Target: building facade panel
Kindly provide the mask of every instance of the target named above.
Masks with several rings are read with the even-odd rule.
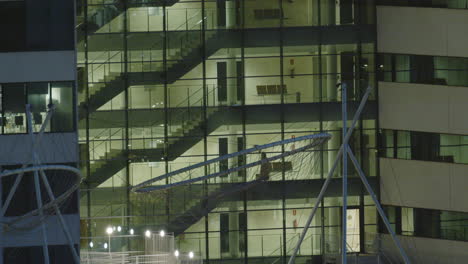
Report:
[[[0,70],[4,73],[0,79],[0,83],[36,82],[53,81],[67,81],[75,79],[76,71],[75,63],[76,61],[76,56],[74,51],[42,51],[40,52],[17,52],[1,53],[0,58],[3,63],[0,67]]]
[[[79,160],[77,144],[77,133],[46,133],[43,137],[39,146],[37,153],[41,157],[41,161],[45,163],[75,163]],[[33,149],[33,145],[28,135],[9,135],[0,137],[0,142],[6,151],[0,154],[0,165],[7,165],[22,164],[30,162],[31,158],[30,155],[26,155],[26,153],[31,153]]]
[[[465,182],[464,176],[468,168],[466,165],[435,162],[380,158],[381,169],[380,173],[381,179],[381,195],[382,203],[397,206],[424,208],[432,208],[440,210],[463,212],[467,212],[466,207],[462,202],[467,198],[465,192],[462,190]],[[418,188],[423,185],[425,188]]]
[[[435,208],[441,210],[449,210],[460,211],[461,208],[454,208],[452,204],[452,194],[453,192],[451,166],[461,166],[465,167],[467,165],[457,165],[433,162],[408,160],[392,159],[380,158],[380,164],[381,168],[380,173],[380,183],[382,204],[399,206],[425,208]],[[461,193],[456,196],[464,194]]]
[[[446,92],[448,89],[453,90],[452,87],[429,85],[383,82],[379,82],[379,123],[381,128],[403,130],[427,131],[432,132],[447,133],[456,132],[451,130],[450,125],[450,114],[449,99],[452,95]]]
[[[399,53],[440,56],[468,57],[468,53],[465,48],[468,42],[465,24],[468,17],[466,10],[454,9],[430,8],[408,7],[380,6],[377,8],[378,48],[378,52],[393,53]]]
[[[41,0],[37,1],[23,0],[25,1],[0,1],[0,31],[2,38],[0,45],[0,98],[0,141],[5,148],[0,158],[1,172],[41,164],[78,166],[79,159],[78,152],[76,106],[76,66],[74,1]],[[0,244],[0,263],[46,263],[48,255],[51,263],[73,263],[73,257],[70,248],[78,246],[80,229],[79,220],[78,191],[71,192],[58,206],[71,236],[70,245],[61,227],[55,210],[41,210],[22,221],[17,218],[49,203],[52,199],[46,191],[47,181],[55,198],[65,193],[76,184],[77,176],[66,170],[45,170],[45,177],[29,172],[2,177],[0,184],[1,194],[0,201],[3,211],[0,216],[2,223],[9,222],[11,227],[2,229]],[[33,133],[32,138],[37,139],[40,127],[44,128],[43,141],[34,148],[29,131]],[[28,111],[32,120],[28,124]],[[7,200],[11,198],[11,203],[6,207]],[[48,113],[52,113],[52,117],[47,120]],[[38,156],[33,156],[33,151],[37,151]],[[7,198],[11,191],[14,195]]]
[[[398,236],[404,248],[411,257],[411,261],[418,263],[463,263],[467,257],[466,250],[466,242],[452,241],[441,239],[437,239],[413,237]],[[389,235],[382,235],[382,242],[385,248],[388,255],[396,256],[397,252]],[[398,259],[392,258],[393,261]]]
[[[468,98],[468,93],[465,87],[459,87],[439,85],[413,84],[402,83],[380,82],[379,85],[379,118],[380,128],[386,129],[423,131],[436,133],[459,134],[464,134],[468,127],[464,121],[463,113],[467,110],[464,103],[464,98]]]

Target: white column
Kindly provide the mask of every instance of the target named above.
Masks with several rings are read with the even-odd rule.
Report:
[[[235,50],[233,49],[229,49],[228,47],[227,52],[227,57],[228,55],[227,64],[227,97],[228,105],[233,105],[237,103],[237,66]]]
[[[327,72],[326,82],[327,92],[327,101],[337,101],[337,86],[336,88],[337,82],[338,71],[337,68],[337,60],[338,56],[336,54],[336,49],[334,45],[328,45],[326,48],[325,52]]]
[[[332,1],[336,4],[334,5],[335,17],[334,24],[338,25],[341,24],[341,16],[340,12],[341,6],[340,0],[334,0],[336,1]]]
[[[326,226],[336,226],[336,227],[330,230],[328,234],[325,235],[325,253],[339,253],[340,243],[340,208],[333,208],[335,209],[330,209],[328,210],[328,214],[326,217],[327,221],[325,223]],[[335,198],[329,198],[333,205],[338,205],[339,203],[339,198],[333,197]]]
[[[321,228],[314,228],[308,232],[313,231],[310,233],[314,235],[313,236],[311,239],[312,243],[312,253],[313,255],[317,255],[321,254],[321,244],[322,246],[321,240],[322,236],[321,234],[322,232]],[[315,217],[312,219],[311,226],[317,227],[320,227],[321,225],[321,218],[319,217]]]
[[[230,207],[230,211],[234,211],[229,213],[229,251],[231,258],[235,258],[239,257],[239,230],[239,217],[239,213],[237,212],[239,209],[237,205],[237,202],[232,202]],[[237,231],[232,231],[232,230],[236,230]]]
[[[229,1],[226,1],[226,28],[229,29],[234,28],[236,25],[236,5],[235,1],[231,1],[233,0]]]
[[[232,105],[237,103],[237,72],[236,57],[235,50],[227,48],[227,55],[228,58],[227,63],[227,97],[228,105]],[[231,29],[236,27],[236,5],[235,1],[226,1],[226,29]]]
[[[327,74],[326,81],[326,91],[327,95],[326,100],[329,101],[337,101],[338,94],[336,84],[337,86],[337,56],[330,54],[336,54],[336,49],[334,45],[330,45],[326,47],[325,54],[327,54],[326,59]],[[337,122],[332,122],[332,125],[331,125],[325,129],[334,131],[329,133],[333,135],[327,144],[328,146],[328,169],[331,168],[340,146],[340,137],[341,133],[339,132],[340,128]],[[334,176],[338,175],[340,170],[338,168],[335,172]]]
[[[227,125],[228,129],[227,130],[230,135],[229,137],[228,135],[228,152],[229,154],[234,153],[238,151],[237,140],[237,132],[238,132],[235,126]],[[238,182],[239,178],[238,177],[238,172],[236,172],[228,175],[226,178],[229,178],[229,182]],[[228,169],[233,168],[238,166],[237,162],[237,158],[232,158],[228,160]]]
[[[335,0],[322,0],[321,3],[321,21],[322,25],[332,25],[336,23],[336,4]]]
[[[230,203],[229,210],[230,210],[229,217],[229,249],[230,257],[235,258],[239,257],[239,231],[231,231],[234,230],[239,230],[239,203],[235,201]],[[238,151],[237,140],[237,132],[236,126],[227,126],[230,135],[228,138],[228,154],[234,153]],[[235,183],[239,181],[238,172],[232,173],[227,177],[230,183]],[[233,168],[238,166],[236,157],[229,159],[229,168]],[[230,101],[230,90],[233,89],[228,89],[228,101]],[[228,76],[232,76],[229,73],[229,65],[228,68]],[[232,88],[229,86],[228,84],[228,88]]]

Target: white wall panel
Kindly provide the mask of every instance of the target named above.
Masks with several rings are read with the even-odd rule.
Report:
[[[466,263],[468,256],[468,242],[446,240],[404,236],[398,236],[402,245],[413,264],[414,263],[435,264],[451,264]],[[380,235],[382,243],[381,247],[386,256],[392,260],[392,263],[402,263],[400,256],[396,249],[390,236],[385,234]]]
[[[78,151],[77,149],[78,145],[76,133],[45,133],[42,138],[40,143],[37,148],[39,157],[43,163],[71,163],[78,162]],[[0,152],[0,165],[4,165],[23,164],[31,161],[32,145],[28,134],[16,134],[14,135],[4,135],[0,137],[0,143],[3,151]]]
[[[381,180],[380,184],[381,192],[381,200],[383,204],[409,207],[468,212],[468,192],[466,192],[466,187],[468,183],[468,165],[436,162],[382,158],[380,160],[380,170]]]
[[[428,55],[449,56],[468,57],[468,27],[466,26],[468,19],[468,12],[465,10],[449,9],[406,7],[377,6],[378,52]]]
[[[422,131],[438,133],[461,134],[465,134],[468,129],[468,121],[466,114],[468,111],[468,89],[465,87],[459,87],[436,85],[429,85],[405,83],[401,83],[379,82],[379,123],[381,128],[388,129]]]
[[[45,51],[41,52],[20,52],[0,53],[0,83],[17,82],[27,82],[54,81],[75,80],[76,63],[75,62],[75,55],[74,51]]]

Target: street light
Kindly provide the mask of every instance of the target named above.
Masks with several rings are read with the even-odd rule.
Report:
[[[174,253],[175,257],[178,257],[179,255],[179,251],[177,250],[176,249]]]
[[[148,239],[149,238],[151,237],[151,231],[150,230],[146,230],[145,235]]]
[[[130,229],[129,231],[130,235],[133,235],[134,233],[134,229]]]
[[[121,226],[118,226],[117,229],[118,232],[121,232],[122,229]]]
[[[194,254],[191,250],[188,255],[191,260],[194,256]]]
[[[165,231],[163,230],[161,230],[159,234],[162,238],[163,237],[165,236]]]
[[[94,245],[92,241],[89,243],[89,247],[92,248],[93,248]]]

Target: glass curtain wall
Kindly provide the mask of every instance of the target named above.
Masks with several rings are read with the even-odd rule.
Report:
[[[210,260],[234,260],[247,263],[260,258],[284,263],[294,247],[317,193],[308,189],[321,184],[341,143],[341,84],[347,84],[351,111],[356,108],[365,88],[370,85],[374,88],[366,113],[360,121],[350,143],[368,176],[377,176],[376,152],[375,49],[374,1],[345,1],[309,0],[287,1],[211,0],[199,1],[170,0],[162,1],[140,0],[81,0],[78,10],[81,23],[78,27],[80,138],[82,169],[86,177],[81,193],[82,237],[106,236],[107,226],[122,226],[122,233],[165,230],[176,234],[176,248]],[[254,188],[235,192],[228,197],[208,203],[206,198],[224,186],[253,181],[255,177],[249,170],[149,195],[137,195],[130,192],[129,187],[154,177],[191,165],[258,145],[319,132],[330,132],[334,138],[310,155],[310,166],[305,169],[297,159],[279,161],[279,175]],[[300,253],[302,258],[315,260],[321,254],[337,254],[339,247],[341,205],[338,193],[331,193],[323,203]],[[355,226],[353,251],[368,252],[377,222],[372,204],[359,185],[350,192],[351,217]],[[178,177],[177,181],[228,169],[259,157],[258,153],[240,157],[236,160],[203,167],[189,174]],[[128,240],[111,250],[142,250],[142,243]],[[89,238],[82,242],[83,249],[89,249]],[[155,184],[174,183],[173,178]],[[349,169],[351,177],[357,176],[353,169]],[[340,177],[342,170],[337,170],[335,177]]]

